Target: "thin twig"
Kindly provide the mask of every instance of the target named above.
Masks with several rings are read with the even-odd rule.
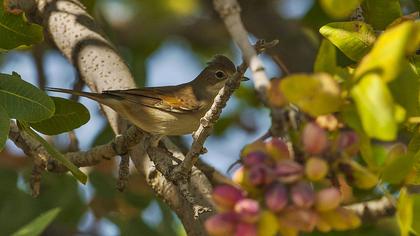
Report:
[[[75,79],[75,81],[73,85],[73,90],[76,91],[81,91],[83,88],[85,84],[86,83],[82,80],[81,80],[79,76],[76,76]],[[77,101],[79,100],[79,95],[73,94],[70,96],[70,100]]]
[[[69,141],[68,150],[70,152],[74,152],[79,151],[79,142],[77,137],[74,131],[75,130],[72,130],[68,132]]]
[[[290,74],[290,70],[289,70],[284,62],[280,57],[279,55],[272,55],[272,57],[274,61],[281,70],[282,71],[285,76],[286,74],[286,76]]]
[[[38,85],[38,87],[42,90],[44,90],[46,86],[46,77],[44,69],[44,60],[43,62],[44,56],[45,48],[41,43],[40,45],[36,45],[34,46],[32,51],[32,55],[34,59],[37,73]]]

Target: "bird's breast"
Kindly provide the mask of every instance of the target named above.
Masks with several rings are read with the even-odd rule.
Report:
[[[183,113],[172,112],[160,109],[137,105],[124,110],[130,112],[124,112],[123,116],[131,122],[143,130],[152,134],[167,135],[182,135],[189,134],[195,131],[198,127],[200,122],[200,118],[206,113],[206,109],[200,109],[200,110]]]

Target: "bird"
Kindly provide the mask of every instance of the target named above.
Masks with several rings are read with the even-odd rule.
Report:
[[[46,88],[47,91],[65,93],[76,95],[88,98],[110,107],[123,117],[139,128],[153,135],[164,136],[177,136],[193,133],[199,126],[200,120],[211,107],[215,98],[220,90],[225,84],[228,78],[232,77],[237,70],[234,64],[228,57],[221,55],[216,55],[207,65],[195,79],[183,84],[168,86],[136,88],[124,90],[106,90],[99,93],[87,92],[58,88]],[[248,79],[244,76],[244,80]]]

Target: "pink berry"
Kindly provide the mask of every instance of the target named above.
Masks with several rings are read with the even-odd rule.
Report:
[[[294,161],[290,160],[284,160],[282,161],[277,163],[275,170],[275,173],[277,177],[281,182],[286,183],[291,183],[296,181],[302,178],[304,171],[302,166],[298,163]]]
[[[305,164],[305,173],[307,178],[312,181],[318,181],[323,179],[327,174],[329,169],[328,164],[324,159],[316,157],[310,157]]]
[[[265,164],[259,164],[261,165],[256,165],[250,168],[248,177],[251,184],[251,185],[256,186],[261,186],[269,184],[274,180],[275,176],[273,169],[268,166]]]
[[[220,213],[222,214],[217,214],[213,216],[206,220],[205,225],[204,225],[207,232],[212,236],[219,236],[232,235],[235,233],[237,221],[237,215],[233,213]]]
[[[294,207],[290,207],[280,213],[279,218],[279,224],[288,227],[307,232],[312,232],[315,227],[318,220],[318,217],[316,213],[311,209],[306,209]]]
[[[270,154],[273,159],[278,160],[286,159],[290,159],[290,155],[288,147],[286,143],[282,140],[278,138],[272,138],[270,141],[266,142],[266,148],[268,153]]]
[[[243,164],[248,167],[251,167],[257,165],[262,164],[268,159],[267,157],[264,153],[260,152],[252,152],[243,158]]]
[[[265,193],[265,203],[268,209],[269,209],[274,212],[278,212],[282,210],[287,205],[288,201],[288,196],[286,187],[282,184],[277,182],[278,183],[274,183],[270,186],[269,187]]]
[[[354,131],[346,131],[341,133],[340,133],[337,139],[336,144],[337,147],[336,147],[339,151],[343,151],[347,153],[351,156],[356,155],[359,150],[359,139],[357,135]]]
[[[292,199],[295,205],[299,207],[305,208],[309,208],[314,204],[315,200],[315,195],[314,191],[312,187],[308,182],[302,181],[297,183],[292,187],[291,192]]]
[[[316,195],[316,199],[315,206],[318,211],[327,211],[335,209],[340,205],[341,200],[341,196],[340,192],[337,188],[333,187],[331,187],[319,191]]]
[[[250,223],[254,223],[258,221],[260,213],[260,208],[259,204],[256,200],[250,199],[243,199],[236,203],[236,204],[234,208],[235,212],[238,214],[239,218],[242,222]]]
[[[244,195],[242,191],[232,186],[228,185],[220,185],[216,187],[215,187],[212,195],[213,199],[217,205],[219,209],[223,211],[226,210],[232,210],[235,204],[240,200],[244,198]]]
[[[252,224],[243,223],[239,223],[236,230],[235,236],[257,236],[257,229],[256,225]]]
[[[328,141],[326,131],[324,130],[315,123],[311,122],[306,125],[302,133],[302,141],[304,149],[307,153],[312,154],[321,154],[328,146]]]

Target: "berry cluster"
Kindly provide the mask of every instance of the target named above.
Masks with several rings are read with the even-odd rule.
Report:
[[[242,166],[234,173],[233,180],[239,187],[226,185],[218,186],[214,189],[213,198],[218,208],[219,213],[207,220],[205,225],[209,234],[214,236],[223,235],[253,236],[258,235],[297,235],[299,231],[310,232],[317,230],[324,232],[335,230],[346,230],[355,228],[360,225],[360,219],[355,213],[341,206],[342,198],[338,178],[342,179],[353,186],[360,188],[372,188],[377,184],[378,178],[353,159],[359,153],[359,139],[353,131],[339,131],[329,132],[315,122],[309,122],[303,128],[298,138],[289,145],[281,139],[273,138],[265,142],[260,141],[247,145],[243,150],[241,156]]]

